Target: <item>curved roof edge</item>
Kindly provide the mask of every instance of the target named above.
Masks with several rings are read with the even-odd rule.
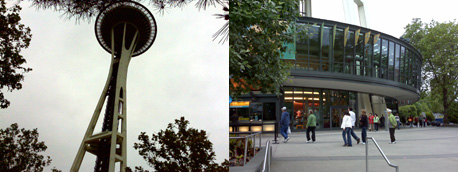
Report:
[[[413,87],[397,82],[381,79],[371,77],[350,75],[338,73],[322,72],[311,71],[303,72],[292,70],[291,73],[290,78],[284,82],[284,86],[289,86],[306,87],[317,88],[330,89],[352,91],[373,94],[378,95],[385,96],[397,99],[399,101],[406,101],[415,102],[420,99],[420,92]]]

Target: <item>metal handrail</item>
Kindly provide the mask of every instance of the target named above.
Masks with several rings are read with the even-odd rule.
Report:
[[[263,168],[262,172],[270,172],[271,161],[272,153],[272,149],[270,144],[270,140],[269,139],[266,143],[266,148],[264,160],[263,164]]]
[[[373,140],[374,143],[385,160],[389,166],[390,166],[396,169],[396,172],[399,172],[399,166],[396,165],[391,163],[386,156],[376,141],[375,138],[371,137],[366,137],[366,172],[370,171],[369,170],[368,161],[368,146],[367,139],[369,139]]]
[[[261,134],[262,134],[262,132],[258,132],[253,134],[252,134],[242,137],[229,137],[229,139],[245,139],[245,143],[244,156],[244,162],[243,166],[244,165],[246,164],[247,152],[248,142],[248,138],[253,138],[254,136],[253,143],[253,151],[255,156],[256,154],[255,148],[256,142],[256,135]],[[259,138],[259,147],[261,147],[261,135]]]

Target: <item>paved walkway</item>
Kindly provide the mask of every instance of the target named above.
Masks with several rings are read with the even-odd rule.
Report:
[[[395,133],[397,144],[389,144],[389,131],[368,132],[368,136],[374,137],[390,161],[399,166],[399,171],[417,171],[440,172],[454,172],[458,171],[458,127],[428,127],[424,128],[402,128]],[[272,171],[290,172],[309,171],[327,171],[332,172],[337,171],[341,172],[345,171],[354,172],[365,171],[365,145],[358,144],[352,139],[353,147],[343,147],[343,143],[341,131],[316,131],[317,141],[314,143],[306,143],[305,132],[293,132],[290,136],[290,140],[285,144],[281,136],[279,144],[273,144]],[[374,172],[396,171],[393,167],[388,166],[372,141],[369,141],[369,171]],[[273,134],[263,134],[262,142],[273,139]],[[356,134],[361,137],[361,130],[356,130]]]

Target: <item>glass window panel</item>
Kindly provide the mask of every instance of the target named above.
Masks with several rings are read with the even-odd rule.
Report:
[[[251,102],[249,106],[250,108],[250,121],[254,123],[261,123],[262,121],[262,117],[263,111],[262,113],[263,108],[262,103],[256,102]]]
[[[354,74],[354,45],[355,35],[354,31],[349,31],[347,35],[347,39],[345,49],[345,54],[344,73],[349,74]]]
[[[345,91],[340,91],[340,98],[341,102],[340,105],[345,106],[349,105],[349,92]]]
[[[389,80],[393,80],[394,74],[394,59],[395,55],[394,51],[395,49],[394,42],[391,42],[390,40],[389,45],[389,55],[388,59],[389,57],[388,66],[388,78]]]
[[[308,70],[312,70],[316,71],[319,70],[320,64],[320,57],[319,59],[320,53],[320,34],[319,34],[321,26],[316,25],[312,25],[310,29],[311,33],[311,36],[309,40],[309,59],[308,64],[309,62]]]
[[[380,65],[381,63],[380,64],[381,49],[380,51],[381,45],[381,41],[379,38],[376,43],[374,45],[374,52],[373,50],[374,56],[374,60],[375,76],[376,78],[380,78]]]
[[[308,59],[306,54],[301,54],[297,53],[296,56],[295,65],[295,69],[300,70],[307,70],[308,68]]]
[[[388,40],[383,39],[382,41],[381,50],[382,54],[381,55],[381,66],[380,64],[381,70],[381,78],[386,79],[387,79],[387,75],[388,55]]]
[[[294,88],[294,92],[293,111],[292,116],[291,114],[294,129],[303,129],[305,128],[304,121],[304,106],[305,108],[304,101],[304,93],[302,88]]]
[[[364,62],[365,74],[363,75],[368,76],[372,76],[372,70],[373,72],[372,64],[373,48],[372,44],[373,40],[373,36],[370,36],[370,37],[366,45],[365,46]]]
[[[399,44],[396,44],[395,49],[395,62],[394,77],[394,81],[399,82],[400,68],[400,53],[401,55],[400,46]]]
[[[364,34],[362,33],[360,33],[357,41],[356,50],[355,58],[356,66],[356,75],[364,75],[363,59],[364,55]]]
[[[401,50],[400,63],[400,82],[403,83],[404,83],[405,77],[405,66],[404,68],[405,62],[404,63],[405,59],[405,47],[403,46],[401,46]]]
[[[322,71],[329,71],[330,67],[330,63],[332,48],[332,28],[330,27],[325,27],[327,26],[323,27],[323,32],[322,51],[322,61],[321,59],[322,67]]]
[[[413,52],[410,52],[409,57],[409,61],[407,63],[408,67],[406,68],[410,71],[408,71],[407,82],[408,85],[412,84],[412,64]]]
[[[276,118],[276,103],[274,102],[270,103],[263,103],[263,121],[266,122],[275,122]]]
[[[332,90],[331,93],[331,103],[334,107],[335,106],[341,105],[340,104],[339,100],[340,102],[338,91]]]
[[[344,33],[343,29],[336,29],[335,39],[334,48],[334,57],[333,64],[334,62],[333,69],[334,72],[343,73],[343,68],[344,50]]]
[[[412,59],[412,81],[411,86],[415,86],[416,78],[416,58],[415,54],[413,54]]]
[[[330,128],[330,111],[329,113],[330,107],[330,91],[328,90],[323,90],[323,122],[323,128]]]
[[[308,42],[309,44],[308,39],[302,39],[299,37],[297,37],[296,42],[296,58],[295,69],[302,70],[307,70],[308,66],[308,55],[309,51]],[[304,26],[306,25],[304,24],[298,24]]]

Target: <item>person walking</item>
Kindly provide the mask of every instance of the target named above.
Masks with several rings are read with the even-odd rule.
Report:
[[[364,109],[362,109],[361,112],[360,125],[362,130],[361,132],[362,140],[362,144],[366,144],[366,140],[367,132],[366,134],[367,130],[366,132],[368,125],[368,118],[366,114],[366,110]]]
[[[374,131],[374,116],[371,112],[368,119],[369,119],[369,131]]]
[[[313,110],[309,110],[309,115],[307,119],[307,123],[306,128],[307,128],[306,133],[307,141],[305,142],[309,143],[314,143],[316,140],[315,136],[316,122],[316,117],[313,113]],[[312,142],[310,140],[310,134],[309,136],[310,130],[312,133]]]
[[[352,120],[349,112],[345,110],[344,115],[341,126],[342,130],[343,128],[342,136],[344,141],[344,145],[342,146],[346,147],[344,146],[352,147],[351,133],[352,129]]]
[[[400,118],[398,113],[396,113],[395,120],[396,118],[397,125],[397,129],[400,130],[400,125],[401,121],[400,123]]]
[[[376,115],[375,113],[374,122],[375,130],[377,133],[379,125],[380,121],[380,120],[377,113]]]
[[[354,112],[351,110],[353,110],[350,106],[348,109],[350,116],[352,120],[352,127],[351,134],[353,138],[357,141],[357,144],[361,143],[360,142],[360,138],[355,134],[353,130],[354,130],[356,120],[356,116]]]
[[[397,125],[397,124],[396,120],[394,116],[391,112],[392,112],[391,109],[387,109],[387,112],[389,116],[388,118],[389,122],[388,124],[389,126],[390,140],[392,140],[388,143],[393,144],[397,143],[396,142],[395,135],[395,129]]]
[[[280,120],[281,127],[280,131],[282,136],[284,137],[284,143],[286,143],[290,138],[288,136],[288,129],[290,121],[290,116],[288,112],[286,112],[287,108],[285,107],[282,108],[281,122]]]
[[[413,125],[413,121],[412,116],[409,115],[408,119],[409,125],[410,123],[410,127],[411,129]]]

